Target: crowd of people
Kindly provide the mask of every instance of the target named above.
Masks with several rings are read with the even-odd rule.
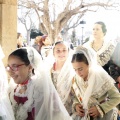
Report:
[[[120,60],[119,53],[120,45],[117,41],[117,45],[111,40],[104,39],[107,32],[106,25],[101,21],[95,23],[93,27],[93,32],[92,36],[90,36],[88,41],[82,45],[78,45],[76,48],[72,49],[68,43],[62,40],[57,41],[52,46],[49,37],[45,35],[36,37],[35,42],[33,46],[25,46],[21,41],[22,38],[20,34],[18,34],[17,44],[17,48],[7,57],[7,66],[5,67],[2,61],[4,55],[1,48],[0,51],[0,97],[0,120],[119,120],[120,118],[120,92]],[[10,77],[10,81],[8,84],[7,75],[11,76]],[[43,55],[42,48],[46,49],[45,50]]]

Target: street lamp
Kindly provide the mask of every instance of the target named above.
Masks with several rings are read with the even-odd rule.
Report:
[[[81,26],[82,25],[81,29],[82,27],[82,37],[81,44],[83,44],[83,37],[84,37],[83,33],[84,29],[84,25],[86,24],[86,21],[82,20],[83,21],[80,21]]]

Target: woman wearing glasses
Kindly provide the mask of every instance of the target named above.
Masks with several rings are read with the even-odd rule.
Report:
[[[11,104],[10,103],[10,102],[7,91],[8,91],[8,81],[6,72],[4,66],[2,62],[2,60],[4,56],[3,52],[1,48],[1,45],[0,47],[0,120],[14,120],[14,116]]]
[[[9,74],[13,79],[16,84],[10,90],[10,101],[11,101],[14,112],[15,118],[17,120],[64,120],[62,119],[66,120],[71,119],[68,114],[58,95],[49,77],[45,71],[44,72],[45,65],[43,65],[42,60],[40,55],[35,49],[31,47],[28,47],[24,48],[24,47],[14,51],[9,55],[8,59],[8,63],[7,70]]]

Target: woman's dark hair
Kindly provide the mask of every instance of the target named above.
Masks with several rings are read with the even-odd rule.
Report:
[[[56,42],[55,42],[53,46],[54,46],[53,49],[54,51],[55,46],[62,43],[63,44],[65,44],[68,48],[68,52],[69,50],[69,45],[64,41],[58,41]]]
[[[25,65],[29,65],[30,63],[29,58],[28,60],[27,54],[28,54],[26,49],[18,49],[14,51],[8,56],[10,57],[11,56],[15,56],[19,58],[19,59],[25,63]]]
[[[88,65],[89,65],[88,61],[84,54],[80,53],[75,53],[77,54],[73,54],[71,62],[73,63],[76,62],[83,62]]]
[[[107,31],[105,23],[100,21],[98,22],[94,23],[97,24],[101,25],[103,33],[104,33],[105,36]]]
[[[64,41],[58,41],[54,43],[54,46],[58,45],[56,44],[64,43]]]
[[[46,45],[43,43],[46,39],[48,37],[47,35],[39,36],[40,37],[39,40],[37,44],[39,43],[38,47],[39,46],[39,50],[38,51],[42,57],[43,56],[41,55],[41,49],[42,49],[42,46]],[[37,37],[38,37],[38,36]]]

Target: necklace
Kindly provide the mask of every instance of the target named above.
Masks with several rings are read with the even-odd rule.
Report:
[[[83,84],[84,88],[87,88],[88,86],[88,81],[84,81]]]
[[[21,84],[21,85],[25,85],[28,84],[28,80],[26,80],[22,83]]]
[[[91,44],[91,46],[96,52],[100,50],[102,48],[104,41],[103,41],[101,45],[99,44],[100,45],[95,45],[94,40]]]
[[[20,88],[19,93],[21,93],[21,94],[26,92],[27,88],[27,85],[29,80],[26,80],[26,81],[20,84],[21,90]]]

